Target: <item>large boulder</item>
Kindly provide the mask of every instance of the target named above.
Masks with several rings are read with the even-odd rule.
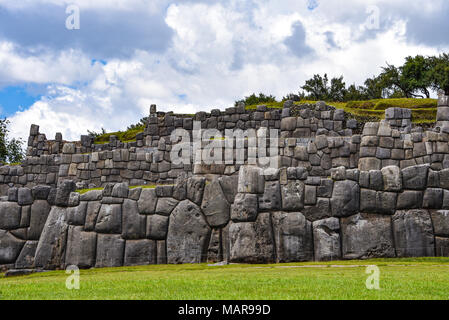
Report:
[[[403,189],[419,190],[423,190],[426,186],[429,167],[428,163],[423,165],[414,166],[403,169],[402,168],[403,185]]]
[[[258,209],[258,200],[257,195],[253,194],[243,193],[238,193],[231,207],[231,219],[235,222],[243,222],[254,221],[257,219]]]
[[[233,223],[230,224],[229,232],[230,244],[230,262],[247,263],[270,263],[275,262],[275,245],[273,241],[273,233],[270,216],[270,213],[261,213],[255,222]]]
[[[198,205],[200,205],[202,200],[204,190],[206,182],[206,179],[202,177],[198,177],[194,176],[196,177],[192,177],[187,180],[187,199],[188,199]]]
[[[35,200],[31,207],[30,228],[29,226],[27,234],[29,240],[38,240],[41,234],[50,212],[51,208],[47,201],[43,200]]]
[[[238,188],[238,192],[243,193],[262,194],[264,191],[264,183],[265,181],[262,169],[254,166],[242,166],[239,171]]]
[[[16,229],[20,227],[21,215],[21,206],[14,202],[0,202],[0,229],[9,230],[11,230]]]
[[[259,209],[262,211],[267,211],[280,210],[282,205],[280,184],[279,181],[266,181],[265,184],[265,189],[263,195],[259,197]]]
[[[124,252],[125,246],[125,240],[121,239],[120,235],[98,234],[97,243],[96,258],[96,262],[95,267],[118,267],[123,265]]]
[[[80,268],[89,268],[94,266],[95,264],[97,240],[97,234],[93,232],[84,232],[83,227],[79,226],[70,226],[68,230],[67,245],[65,263],[66,266],[74,265]]]
[[[359,211],[360,193],[360,188],[357,182],[349,180],[344,181],[336,181],[334,184],[332,196],[331,201],[331,209],[333,217],[346,217],[356,213]]]
[[[138,210],[137,201],[125,199],[122,207],[122,239],[144,239],[146,235],[146,216],[140,215]]]
[[[138,205],[139,213],[142,214],[153,214],[155,213],[157,200],[155,189],[144,188],[141,192],[140,197],[138,201]]]
[[[388,166],[383,168],[382,167],[381,173],[382,171],[383,184],[385,192],[386,191],[401,191],[402,189],[402,180],[401,171],[399,167],[395,166]]]
[[[360,213],[346,218],[341,218],[342,242],[342,253],[344,259],[357,259],[380,258],[386,258],[395,256],[391,224],[391,217],[372,214],[364,214]]]
[[[434,229],[434,233],[436,236],[445,237],[449,237],[449,211],[447,210],[432,210],[430,211]]]
[[[17,259],[15,264],[15,268],[22,269],[26,269],[33,268],[34,266],[34,259],[36,250],[38,243],[38,241],[27,241],[23,247],[18,258]]]
[[[312,223],[307,220],[302,213],[292,212],[288,213],[282,212],[274,212],[272,215],[273,228],[277,257],[277,262],[282,263],[286,262],[309,261],[313,259],[313,248]]]
[[[56,193],[55,203],[57,206],[66,207],[69,205],[70,196],[71,192],[75,191],[76,189],[76,185],[74,181],[70,180],[63,180],[58,186]]]
[[[15,262],[19,255],[25,242],[15,237],[10,233],[4,230],[0,230],[0,264],[11,264]]]
[[[284,211],[298,211],[304,208],[304,201],[305,187],[304,182],[298,180],[289,181],[286,185],[281,185],[282,209]]]
[[[95,225],[97,220],[98,214],[102,205],[100,201],[89,201],[87,207],[86,211],[86,215],[84,229],[86,231],[94,231],[95,229]]]
[[[432,223],[428,210],[410,210],[408,211],[397,211],[392,218],[397,257],[427,257],[435,255],[435,247]]]
[[[189,200],[184,200],[178,204],[171,214],[167,237],[167,259],[169,264],[186,263],[199,263],[206,260],[207,251],[210,229],[200,209],[196,204]]]
[[[122,210],[120,204],[102,204],[98,215],[95,227],[95,231],[99,233],[116,234],[120,234],[122,229]]]
[[[239,177],[236,173],[235,175],[229,176],[223,176],[219,178],[219,181],[225,196],[230,204],[232,204],[238,192],[238,179]]]
[[[201,206],[201,208],[206,217],[208,223],[211,227],[216,228],[224,226],[229,222],[230,216],[230,205],[223,191],[218,179],[214,179],[214,180],[205,186],[205,188]]]
[[[161,215],[169,216],[173,210],[177,205],[179,201],[173,198],[169,197],[165,197],[161,198],[158,198],[155,213]]]
[[[313,222],[314,257],[316,261],[327,261],[340,260],[341,258],[340,224],[337,218],[332,217],[332,218],[325,219]]]
[[[40,237],[35,256],[35,266],[46,269],[51,269],[62,268],[64,265],[64,261],[66,249],[66,242],[68,226],[67,219],[67,208],[57,207],[52,207]]]
[[[157,215],[151,215],[147,216],[146,235],[147,238],[155,240],[165,240],[167,236],[169,221],[169,217],[165,216]]]
[[[124,259],[124,265],[126,266],[141,265],[156,264],[156,254],[157,256],[156,247],[156,241],[150,240],[145,239],[145,240],[126,240]]]
[[[366,189],[361,189],[360,204],[360,212],[383,214],[394,214],[396,209],[396,204],[397,194],[392,192],[387,192],[377,191]]]

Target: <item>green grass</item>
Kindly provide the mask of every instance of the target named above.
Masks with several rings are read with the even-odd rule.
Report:
[[[146,189],[152,189],[156,188],[157,185],[153,184],[147,184],[149,185],[133,186],[129,186],[129,189],[139,188]],[[100,187],[99,188],[81,189],[74,191],[80,194],[84,194],[90,191],[97,190],[104,190],[104,188]]]
[[[67,276],[64,271],[38,273],[22,277],[0,278],[0,299],[184,299],[205,300],[228,299],[405,299],[449,299],[449,258],[423,258],[421,259],[384,259],[322,263],[300,263],[277,265],[233,265],[217,267],[209,267],[205,264],[193,265],[161,265],[81,270],[80,283],[80,290],[69,290],[64,286]],[[365,281],[369,275],[365,273],[365,265],[377,265],[380,269],[380,290],[366,290]],[[340,267],[330,267],[337,264]]]
[[[437,99],[404,99],[379,99],[363,101],[337,102],[325,102],[329,105],[333,106],[338,109],[342,109],[354,117],[359,120],[365,120],[362,118],[368,118],[372,121],[378,121],[382,120],[386,109],[394,107],[407,108],[412,109],[412,119],[414,123],[432,123],[436,121],[437,105]],[[283,102],[277,102],[266,104],[268,108],[283,108]],[[301,100],[303,101],[293,103],[296,105],[307,104],[314,104],[318,101],[306,100]],[[254,110],[258,107],[255,105],[246,107],[247,110]]]
[[[95,138],[94,143],[97,144],[104,144],[109,143],[110,136],[115,135],[120,141],[125,143],[128,142],[132,142],[136,141],[136,135],[144,131],[144,126],[137,127],[139,128],[124,131],[120,131],[116,132],[108,133],[103,134]]]

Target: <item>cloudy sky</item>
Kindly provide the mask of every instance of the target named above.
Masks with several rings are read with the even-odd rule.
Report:
[[[366,78],[379,73],[384,63],[401,64],[406,56],[419,54],[431,55],[449,51],[449,2],[445,0],[234,0],[70,0],[0,0],[0,116],[10,118],[12,135],[26,139],[31,122],[38,124],[49,139],[57,132],[62,132],[64,139],[77,139],[88,130],[100,131],[104,127],[108,132],[123,129],[147,115],[150,104],[157,104],[159,110],[192,113],[200,110],[223,109],[232,105],[234,101],[254,92],[273,94],[279,98],[291,92],[297,92],[305,80],[317,73],[344,77],[347,83],[361,84]],[[79,9],[79,29],[68,29],[76,20],[77,9]]]

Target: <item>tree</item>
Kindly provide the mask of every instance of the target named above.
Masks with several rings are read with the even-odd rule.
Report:
[[[248,106],[251,105],[255,105],[267,103],[271,103],[276,102],[276,98],[272,95],[268,95],[268,96],[260,92],[258,97],[254,92],[252,95],[246,97],[242,100],[236,101],[234,106],[238,106],[240,102],[246,103],[244,104]]]
[[[344,98],[346,94],[346,85],[344,81],[343,80],[343,76],[342,76],[338,78],[332,78],[328,94],[327,100],[332,101],[337,101],[339,102],[344,101]]]
[[[405,63],[401,68],[400,66],[401,75],[408,84],[408,86],[411,90],[420,92],[425,95],[426,98],[430,98],[430,93],[429,89],[431,86],[431,70],[432,68],[430,59],[420,55],[414,57],[408,56]]]
[[[366,100],[375,99],[382,99],[384,96],[384,92],[386,89],[381,76],[374,76],[371,78],[367,78],[369,79],[365,80],[363,89],[365,98]]]
[[[368,99],[366,93],[366,88],[362,86],[357,87],[355,84],[351,84],[346,90],[343,101],[353,101],[366,100]]]
[[[429,74],[431,86],[434,90],[440,90],[438,89],[444,90],[447,95],[449,95],[449,54],[444,53],[436,57],[429,57],[430,62],[429,63],[431,67]]]
[[[328,97],[329,90],[328,86],[328,82],[329,82],[327,74],[325,74],[323,78],[320,74],[315,74],[313,78],[306,81],[304,86],[300,87],[304,90],[309,93],[308,99],[309,98],[313,100],[326,100]]]
[[[22,161],[24,157],[23,148],[23,141],[20,139],[14,139],[16,138],[9,139],[8,135],[9,133],[8,125],[10,123],[8,119],[4,118],[5,119],[0,119],[0,163],[18,163]]]

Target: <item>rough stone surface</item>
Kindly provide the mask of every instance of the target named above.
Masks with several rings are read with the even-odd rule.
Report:
[[[314,257],[316,261],[326,261],[341,260],[340,225],[339,219],[335,218],[329,218],[313,222]]]
[[[356,182],[348,180],[343,181],[335,181],[331,201],[331,207],[332,215],[336,217],[344,217],[349,216],[358,212],[359,208],[360,196],[360,190],[359,186]]]
[[[15,237],[10,233],[4,230],[0,230],[0,264],[13,264],[18,257],[25,243],[25,242]]]
[[[274,212],[272,215],[273,230],[276,247],[277,258],[277,262],[281,263],[285,262],[304,261],[309,261],[313,259],[313,248],[312,223],[307,220],[302,213],[293,212],[289,213],[283,212]]]
[[[99,268],[104,267],[117,267],[123,265],[125,244],[125,240],[121,239],[120,235],[98,234],[97,242],[96,257],[96,262],[95,267]]]
[[[408,211],[398,211],[392,218],[397,257],[418,257],[435,256],[435,249],[432,222],[428,210],[412,210]]]
[[[432,222],[433,222],[434,232],[436,236],[445,237],[449,237],[449,211],[447,210],[430,210]]]
[[[97,240],[97,234],[93,232],[84,232],[83,227],[79,226],[70,226],[68,230],[67,243],[67,250],[65,260],[65,266],[75,265],[79,268],[89,268],[94,266],[95,264]]]
[[[273,242],[273,233],[270,216],[270,213],[260,213],[256,222],[231,223],[229,231],[230,243],[230,262],[261,263],[269,263],[275,262],[275,246]]]
[[[56,207],[52,207],[45,224],[37,246],[35,258],[35,266],[45,269],[49,269],[62,268],[64,265],[64,261],[66,249],[66,243],[68,226],[67,219],[67,208]]]
[[[34,266],[34,259],[36,250],[38,243],[38,241],[27,241],[23,247],[18,258],[17,259],[15,264],[15,268],[22,269],[33,268]]]
[[[258,211],[258,199],[256,194],[238,193],[231,207],[231,219],[236,222],[241,222],[254,221],[257,219]]]
[[[146,265],[151,264],[156,264],[156,241],[144,239],[145,240],[128,240],[126,241],[124,257],[124,266]]]
[[[154,215],[147,216],[146,230],[146,234],[147,238],[155,240],[165,240],[167,235],[169,222],[169,217],[165,216],[157,215],[158,214]]]
[[[197,263],[204,262],[207,258],[207,250],[210,233],[210,229],[200,209],[196,204],[189,200],[181,201],[171,214],[167,237],[167,260],[169,264],[186,263]]]
[[[394,257],[395,253],[391,225],[391,218],[387,216],[376,215],[372,214],[357,214],[350,217],[344,218],[341,219],[342,238],[342,255],[344,259],[357,259],[380,258],[385,258]]]
[[[157,199],[156,194],[154,189],[142,189],[139,200],[138,201],[138,205],[139,213],[142,214],[154,214],[156,209]]]
[[[21,220],[21,206],[14,202],[0,202],[0,229],[9,230],[15,229],[19,228]]]
[[[95,226],[95,231],[99,233],[118,234],[122,233],[122,212],[120,204],[102,204],[99,212]]]
[[[299,211],[304,208],[304,199],[305,187],[304,182],[299,180],[294,181],[290,181],[285,185],[281,186],[282,206],[282,210],[287,211]]]
[[[230,205],[225,196],[222,189],[218,179],[214,179],[214,180],[205,186],[201,209],[205,215],[208,223],[211,227],[215,228],[225,226],[229,222],[230,216]]]
[[[140,215],[138,209],[137,202],[129,199],[125,199],[122,208],[122,239],[144,239],[146,235],[146,216]]]

